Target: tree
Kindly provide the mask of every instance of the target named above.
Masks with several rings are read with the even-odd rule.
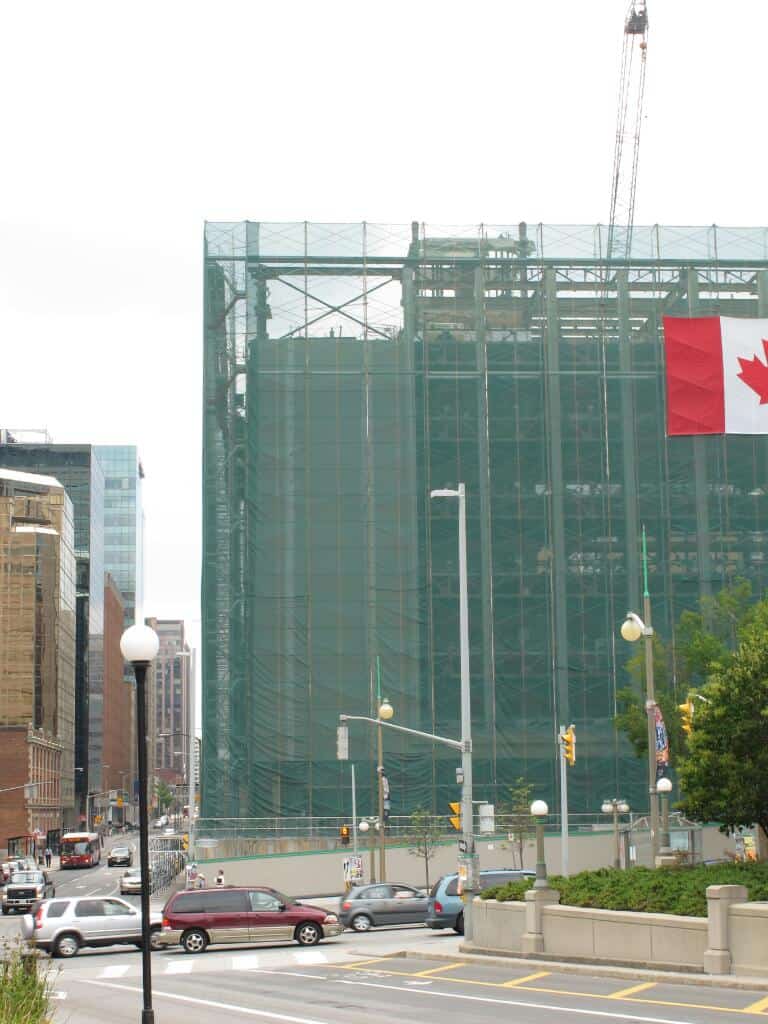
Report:
[[[425,878],[426,887],[430,888],[429,867],[429,862],[434,856],[436,849],[443,837],[439,822],[425,809],[419,806],[410,814],[410,829],[407,839],[409,846],[409,853],[424,860]]]
[[[739,647],[713,670],[701,692],[705,700],[697,703],[693,729],[680,773],[681,788],[685,795],[679,807],[689,818],[721,822],[723,829],[730,832],[741,826],[750,827],[756,824],[768,832],[768,601],[763,601],[753,607],[746,621],[735,629]]]
[[[158,808],[162,814],[173,802],[174,796],[168,785],[162,780],[157,780],[155,792]]]
[[[518,777],[514,784],[509,787],[509,799],[501,803],[499,810],[506,820],[506,825],[513,851],[513,866],[523,868],[523,862],[525,842],[535,834],[535,820],[530,812],[530,808],[534,786],[522,777]]]
[[[656,633],[653,638],[653,654],[655,699],[661,710],[668,733],[671,759],[675,762],[686,753],[687,743],[679,705],[685,701],[690,690],[700,690],[713,670],[727,666],[732,658],[741,630],[747,627],[755,613],[751,584],[745,580],[737,580],[732,585],[723,588],[714,596],[701,598],[698,611],[683,611],[674,632],[673,643],[665,644]],[[636,651],[626,664],[633,685],[617,690],[618,713],[615,718],[615,727],[626,735],[639,759],[647,756],[647,716],[645,708],[645,654],[642,642],[638,642]]]

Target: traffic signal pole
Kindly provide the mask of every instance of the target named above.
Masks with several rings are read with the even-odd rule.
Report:
[[[559,730],[558,747],[560,778],[561,824],[561,874],[567,878],[569,873],[568,854],[568,811],[567,770],[564,738],[565,728],[561,725]]]

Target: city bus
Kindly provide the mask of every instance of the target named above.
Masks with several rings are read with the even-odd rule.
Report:
[[[101,842],[98,833],[76,832],[74,833],[66,833],[61,837],[60,846],[60,868],[92,867],[100,863],[101,853]]]

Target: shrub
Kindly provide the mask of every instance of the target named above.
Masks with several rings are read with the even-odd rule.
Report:
[[[604,869],[582,872],[569,878],[554,876],[550,878],[550,885],[561,892],[561,904],[615,910],[660,913],[704,917],[707,913],[705,890],[709,885],[740,884],[747,888],[749,900],[768,900],[768,863],[746,863],[655,869],[637,867],[626,870]],[[534,878],[486,889],[480,898],[503,901],[522,900],[527,889],[532,887]]]
[[[0,1024],[46,1024],[53,1018],[50,1007],[51,981],[48,969],[38,970],[38,956],[34,953],[18,945],[5,947],[0,953]]]

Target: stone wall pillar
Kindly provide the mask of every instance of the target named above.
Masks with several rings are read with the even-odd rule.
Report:
[[[526,914],[525,926],[526,930],[521,937],[521,947],[523,955],[544,952],[543,919],[543,908],[547,905],[558,904],[560,899],[560,892],[553,889],[547,888],[545,889],[530,889],[525,892]]]
[[[704,971],[710,974],[729,974],[731,970],[731,956],[729,938],[729,911],[732,904],[746,902],[748,895],[746,887],[739,885],[715,885],[707,887],[706,891],[708,910],[708,947],[704,954]]]

